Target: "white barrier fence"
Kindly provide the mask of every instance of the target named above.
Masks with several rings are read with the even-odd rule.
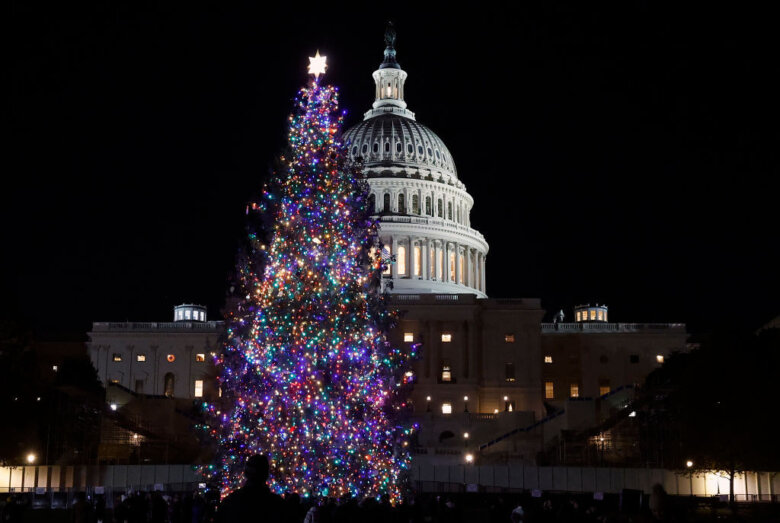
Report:
[[[410,477],[422,491],[435,491],[454,486],[477,486],[484,489],[531,490],[566,492],[594,492],[617,493],[625,489],[635,489],[650,493],[654,484],[659,482],[670,495],[716,496],[730,493],[728,476],[715,473],[692,474],[660,469],[513,466],[481,466],[413,464]],[[34,466],[0,467],[0,492],[84,490],[102,486],[113,490],[126,489],[150,490],[154,488],[173,490],[188,488],[203,481],[193,465],[108,465],[104,466]],[[734,484],[735,494],[745,499],[770,499],[780,493],[780,472],[748,472],[737,474]]]
[[[700,474],[693,474],[661,469],[569,467],[543,467],[516,465],[508,466],[483,466],[414,464],[411,471],[412,479],[422,491],[439,491],[446,485],[476,486],[489,489],[524,490],[534,490],[581,493],[594,492],[618,493],[625,489],[637,489],[651,494],[653,485],[661,484],[668,494],[686,496],[713,496],[729,494],[729,479],[727,475],[709,472]],[[768,500],[780,493],[780,472],[748,472],[735,475],[734,493],[744,499]]]

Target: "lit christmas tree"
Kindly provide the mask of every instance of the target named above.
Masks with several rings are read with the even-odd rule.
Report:
[[[413,428],[401,425],[409,384],[404,382],[408,363],[415,354],[402,352],[388,343],[385,336],[394,319],[378,289],[383,266],[368,203],[368,187],[357,167],[348,164],[339,135],[344,113],[338,115],[337,88],[319,85],[319,76],[324,70],[324,58],[317,54],[309,68],[315,79],[298,93],[289,129],[289,150],[280,159],[280,167],[258,201],[248,208],[273,225],[267,246],[258,234],[250,232],[251,250],[239,263],[237,286],[242,295],[228,319],[228,334],[223,353],[218,359],[223,405],[209,405],[212,416],[211,435],[219,440],[218,458],[209,475],[220,481],[223,494],[239,487],[246,457],[258,453],[267,454],[271,462],[270,488],[277,493],[295,492],[303,496],[378,496],[395,503],[402,497],[404,476],[409,464],[408,439]]]

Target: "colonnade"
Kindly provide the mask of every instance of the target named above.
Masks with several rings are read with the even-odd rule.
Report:
[[[414,236],[399,236],[395,235],[390,238],[382,238],[386,249],[396,257],[396,262],[389,267],[389,274],[394,279],[406,278],[436,281],[459,284],[485,292],[485,254],[475,247],[451,241]]]

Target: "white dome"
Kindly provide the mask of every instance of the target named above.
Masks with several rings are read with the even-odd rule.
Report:
[[[457,171],[449,151],[441,139],[427,127],[410,118],[391,113],[374,116],[349,129],[344,135],[343,139],[351,159],[363,158],[365,171],[381,171],[382,166],[391,166],[402,167],[411,174],[415,173],[422,177],[433,176],[434,179],[453,184],[457,183]]]
[[[395,59],[394,39],[386,38],[385,60],[373,74],[375,82],[375,101],[371,110],[365,113],[364,121],[347,130],[342,138],[351,160],[363,160],[363,172],[369,183],[375,214],[379,219],[379,238],[388,254],[395,259],[383,278],[387,291],[400,294],[474,294],[485,298],[485,262],[488,246],[483,236],[471,227],[469,214],[474,202],[459,179],[452,156],[442,140],[432,131],[418,122],[404,100],[404,86],[407,76]]]

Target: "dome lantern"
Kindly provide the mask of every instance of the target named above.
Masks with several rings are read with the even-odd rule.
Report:
[[[389,23],[385,34],[385,43],[384,60],[378,69],[372,75],[375,82],[375,101],[372,105],[373,109],[365,113],[364,119],[368,119],[381,114],[393,113],[414,120],[414,113],[406,109],[407,105],[404,99],[404,86],[407,74],[396,61],[395,41],[396,37],[392,23]]]

